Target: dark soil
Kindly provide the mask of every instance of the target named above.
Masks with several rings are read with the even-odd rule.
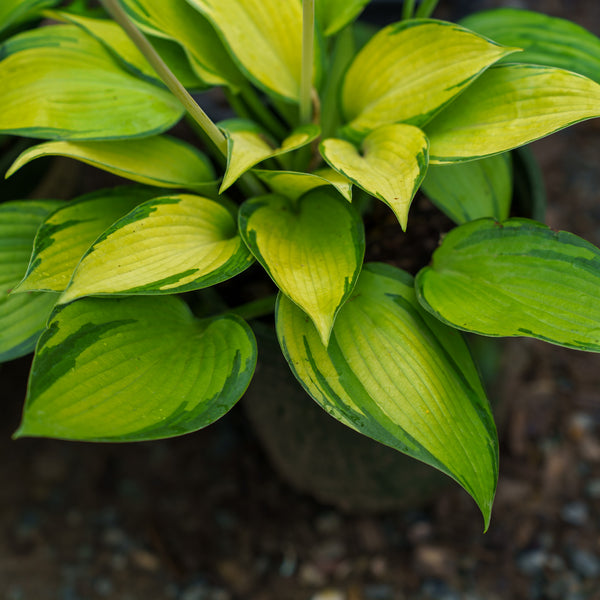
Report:
[[[497,419],[501,442],[500,480],[490,530],[483,535],[481,515],[466,494],[455,484],[417,510],[350,515],[294,491],[274,472],[239,405],[213,426],[183,438],[142,444],[98,445],[29,439],[12,441],[24,396],[28,359],[2,365],[0,441],[0,598],[8,600],[161,600],[417,600],[585,600],[600,600],[600,357],[522,339],[507,342],[501,376],[491,393],[501,398]],[[532,146],[545,172],[549,200],[548,225],[570,231],[600,245],[600,176],[600,128],[597,121],[581,124]],[[600,35],[600,5],[590,2],[511,2],[570,18]],[[402,234],[383,225],[380,243],[391,247]],[[473,1],[474,9],[506,3]]]

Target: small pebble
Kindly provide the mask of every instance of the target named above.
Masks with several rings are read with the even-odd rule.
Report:
[[[113,548],[118,548],[122,549],[129,546],[129,541],[128,537],[124,531],[116,527],[108,527],[104,532],[102,536],[102,540],[104,544]]]
[[[394,592],[393,588],[387,584],[370,584],[364,586],[364,600],[393,600]]]
[[[98,595],[105,597],[109,597],[113,592],[113,584],[109,579],[105,578],[97,578],[93,584],[94,590]]]
[[[195,583],[183,590],[178,600],[230,600],[230,596],[228,592],[219,588],[213,588],[203,583]]]
[[[325,574],[312,563],[308,563],[301,566],[299,573],[299,578],[302,585],[306,586],[319,587],[325,584],[326,580]]]
[[[567,430],[572,439],[580,439],[594,430],[595,423],[592,417],[586,413],[580,412],[576,412],[570,416],[568,421]]]
[[[548,561],[548,554],[543,549],[533,549],[522,552],[518,555],[516,560],[519,570],[526,575],[532,576],[541,572]]]
[[[333,589],[329,589],[318,592],[312,596],[312,600],[346,600],[346,595],[342,591]]]
[[[573,501],[563,506],[560,513],[563,520],[569,524],[579,527],[585,525],[589,518],[589,511],[588,507],[584,502],[578,501]]]
[[[151,572],[158,570],[160,566],[160,561],[156,555],[144,549],[135,549],[129,554],[132,564],[143,570]]]
[[[420,520],[410,525],[408,529],[407,537],[410,542],[415,545],[421,544],[431,539],[433,535],[433,525],[428,521]]]
[[[586,493],[590,498],[595,499],[600,499],[600,478],[595,478],[590,480],[587,484],[585,489]]]
[[[294,552],[287,552],[283,557],[279,567],[279,574],[283,577],[291,577],[295,573],[297,566],[297,558]]]
[[[322,535],[329,535],[337,533],[341,528],[342,524],[342,520],[339,514],[332,511],[323,513],[317,516],[315,520],[315,530]]]
[[[428,600],[460,600],[460,594],[449,586],[445,581],[437,579],[426,579],[421,586],[421,592],[424,598]]]
[[[570,554],[571,563],[576,572],[584,578],[588,579],[592,579],[600,576],[600,559],[593,553],[580,549],[573,549]]]
[[[5,598],[8,600],[24,600],[24,593],[22,589],[19,585],[11,585],[8,589]]]
[[[451,550],[440,546],[432,545],[418,545],[415,550],[415,564],[418,570],[423,573],[434,577],[447,578],[451,576],[456,570],[455,558]]]

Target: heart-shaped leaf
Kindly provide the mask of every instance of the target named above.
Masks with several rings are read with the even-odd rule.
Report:
[[[21,279],[27,268],[33,245],[35,235],[38,228],[48,214],[64,203],[57,201],[43,200],[37,201],[11,201],[0,204],[0,362],[7,361],[27,354],[32,351],[38,338],[57,299],[57,295],[43,293],[19,295],[8,295]]]
[[[133,20],[146,32],[178,43],[185,51],[196,74],[208,85],[224,85],[236,92],[245,83],[242,75],[231,59],[221,40],[210,23],[185,0],[122,0],[125,8]]]
[[[240,119],[232,119],[218,123],[227,138],[227,169],[219,193],[222,193],[247,171],[255,165],[268,158],[272,158],[292,151],[307,145],[318,137],[321,129],[316,125],[312,124],[301,126],[295,129],[283,141],[279,148],[275,148],[267,141],[267,137],[260,127],[251,121]]]
[[[462,163],[455,163],[443,165],[430,165],[422,185],[421,189],[436,205],[441,210],[457,223],[460,224],[483,217],[492,217],[501,221],[508,218],[513,191],[512,178],[512,166],[510,154],[503,153],[488,158]]]
[[[48,142],[28,148],[15,161],[5,175],[8,177],[29,162],[40,157],[52,155],[66,156],[83,162],[125,178],[144,184],[168,188],[185,188],[195,191],[207,193],[216,193],[215,173],[207,157],[195,148],[183,141],[167,136],[154,136],[142,139],[97,141],[60,141]]]
[[[329,414],[357,431],[435,467],[453,478],[469,492],[481,509],[487,529],[498,475],[498,445],[494,424],[476,368],[461,334],[437,321],[420,308],[415,297],[412,276],[387,265],[366,265],[362,272],[353,294],[339,312],[328,348],[323,345],[316,330],[297,307],[283,296],[279,298],[276,315],[278,337],[285,356],[293,372],[306,390]]]
[[[320,147],[323,158],[337,171],[367,192],[375,196],[390,206],[404,230],[406,229],[410,204],[424,177],[428,166],[428,141],[423,132],[415,126],[403,124],[393,124],[380,127],[369,134],[362,143],[362,154],[350,143],[344,140],[331,138],[323,141]]]
[[[478,74],[495,62],[516,50],[498,45],[455,24],[431,20],[410,20],[388,26],[377,33],[355,58],[346,74],[342,89],[342,109],[348,124],[344,129],[345,136],[358,142],[371,131],[384,124],[402,122],[422,126],[469,85]]]
[[[554,231],[538,222],[521,219],[512,219],[499,223],[491,219],[482,219],[465,224],[450,231],[434,254],[432,266],[419,271],[416,281],[420,303],[439,319],[457,328],[492,336],[524,336],[538,338],[555,344],[600,353],[600,249],[573,234]]]
[[[252,172],[260,179],[269,186],[274,193],[285,196],[290,199],[295,200],[310,190],[319,187],[327,185],[333,185],[341,195],[350,202],[352,199],[352,183],[342,175],[332,169],[324,168],[311,173],[273,170],[266,170],[254,169]]]
[[[76,269],[71,282],[59,301],[63,303],[88,295],[121,294],[165,294],[209,287],[239,274],[252,263],[252,257],[239,235],[233,211],[218,202],[200,196],[180,195],[155,198],[140,205],[105,231],[84,256]]]
[[[582,74],[600,83],[600,39],[582,27],[570,21],[531,11],[521,9],[501,8],[474,13],[461,20],[462,25],[501,44],[518,47],[524,50],[515,57],[516,62],[557,67]]]
[[[438,163],[469,160],[494,154],[515,148],[583,120],[600,116],[600,85],[585,77],[571,72],[549,67],[516,64],[495,66],[487,71],[425,128],[430,144],[430,162]]]
[[[97,140],[146,136],[164,131],[176,123],[185,111],[175,97],[163,88],[128,74],[102,45],[75,25],[54,25],[26,32],[12,38],[0,47],[0,76],[4,86],[0,98],[0,131],[19,135],[46,139]]]
[[[242,70],[260,87],[267,92],[288,100],[298,101],[300,90],[302,45],[302,5],[298,0],[285,1],[277,0],[189,0],[187,1],[209,19],[218,31]],[[317,44],[315,50],[315,76],[317,80],[320,69],[320,52]]]
[[[91,193],[71,201],[48,216],[40,226],[36,234],[30,261],[24,278],[14,291],[50,291],[61,292],[66,289],[80,260],[93,243],[108,227],[121,218],[138,205],[152,198],[156,192],[152,189],[139,187],[120,187]]]
[[[282,291],[307,313],[315,324],[323,344],[327,343],[337,312],[352,292],[361,267],[365,246],[362,222],[353,207],[334,190],[326,188],[317,188],[300,197],[296,203],[283,196],[274,194],[254,198],[245,202],[239,210],[240,234],[254,255]]]
[[[67,305],[54,314],[40,340],[32,367],[23,420],[15,437],[36,436],[76,440],[105,441],[138,441],[176,436],[195,431],[217,420],[233,406],[244,392],[253,374],[256,358],[256,344],[250,328],[238,317],[228,316],[196,320],[184,302],[175,297],[138,297],[114,299],[85,299]]]

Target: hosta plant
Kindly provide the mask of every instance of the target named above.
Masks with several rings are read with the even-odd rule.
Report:
[[[58,1],[4,0],[0,13],[2,28],[43,16],[47,23],[6,37],[0,47],[0,133],[38,140],[12,162],[7,177],[43,156],[58,155],[87,163],[130,181],[66,201],[4,198],[0,208],[0,359],[7,361],[35,350],[22,422],[15,435],[94,441],[138,441],[187,434],[216,421],[240,399],[253,376],[258,350],[249,320],[273,314],[280,347],[299,383],[325,411],[351,428],[439,469],[457,481],[476,501],[488,526],[498,474],[498,442],[490,406],[463,332],[492,336],[529,336],[579,350],[600,351],[600,250],[581,238],[511,214],[512,180],[514,149],[577,122],[600,115],[600,40],[577,25],[535,13],[507,9],[476,14],[457,24],[430,18],[435,2],[403,2],[399,21],[376,31],[356,20],[367,0],[104,0],[105,13],[88,12],[84,2],[62,7]],[[415,277],[386,262],[365,262],[365,224],[379,202],[395,215],[398,237],[411,228],[411,203],[419,188],[456,224]],[[218,87],[229,102],[229,118],[214,124],[191,95]],[[237,297],[265,272],[279,291],[241,302]],[[185,117],[188,126],[169,131]]]

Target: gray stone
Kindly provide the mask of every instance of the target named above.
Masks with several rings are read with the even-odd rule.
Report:
[[[600,576],[600,559],[594,554],[585,550],[579,549],[573,549],[570,554],[571,563],[576,572],[584,578],[592,579]]]
[[[563,506],[561,510],[561,516],[564,521],[571,525],[578,526],[582,526],[586,524],[589,519],[589,508],[584,502],[578,501],[573,501]]]
[[[520,571],[526,575],[532,576],[541,572],[548,561],[548,555],[544,549],[533,549],[522,552],[518,556],[516,562]]]

